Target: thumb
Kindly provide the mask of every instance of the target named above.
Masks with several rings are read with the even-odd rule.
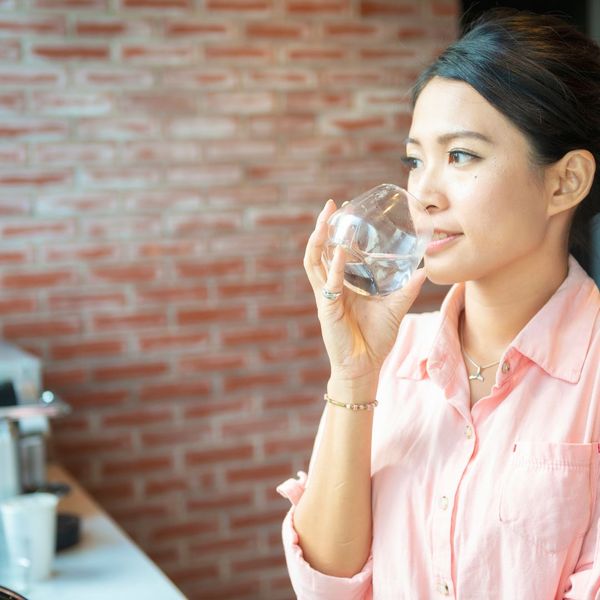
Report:
[[[414,271],[406,284],[399,290],[390,295],[390,307],[395,314],[401,319],[408,311],[418,296],[423,285],[426,279],[426,269],[423,267]]]

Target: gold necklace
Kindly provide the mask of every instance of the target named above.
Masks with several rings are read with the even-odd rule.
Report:
[[[489,368],[499,364],[499,360],[495,362],[491,363],[487,365],[480,365],[471,358],[467,352],[464,347],[463,340],[463,329],[464,319],[462,314],[459,326],[459,338],[462,352],[467,359],[477,370],[474,374],[469,374],[468,377],[469,381],[476,380],[483,382],[485,381],[485,379],[481,372],[481,371]]]

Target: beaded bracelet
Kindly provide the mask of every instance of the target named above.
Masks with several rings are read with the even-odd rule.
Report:
[[[337,406],[349,409],[354,411],[367,410],[372,410],[378,406],[378,401],[374,400],[373,402],[362,404],[357,404],[345,403],[339,402],[333,399],[326,393],[324,395],[324,400],[329,403]]]

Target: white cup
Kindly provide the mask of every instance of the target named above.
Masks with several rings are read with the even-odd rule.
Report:
[[[5,500],[0,503],[0,511],[8,555],[15,565],[24,559],[30,562],[30,580],[39,581],[50,577],[55,553],[56,541],[56,509],[58,501],[57,496],[47,493],[34,493],[16,496]]]

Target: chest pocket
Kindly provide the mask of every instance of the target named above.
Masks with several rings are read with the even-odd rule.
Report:
[[[504,526],[550,553],[557,553],[565,549],[574,541],[585,534],[591,517],[592,499],[596,492],[595,485],[598,460],[598,444],[577,444],[518,442],[514,447],[502,487],[499,506],[499,519]]]

